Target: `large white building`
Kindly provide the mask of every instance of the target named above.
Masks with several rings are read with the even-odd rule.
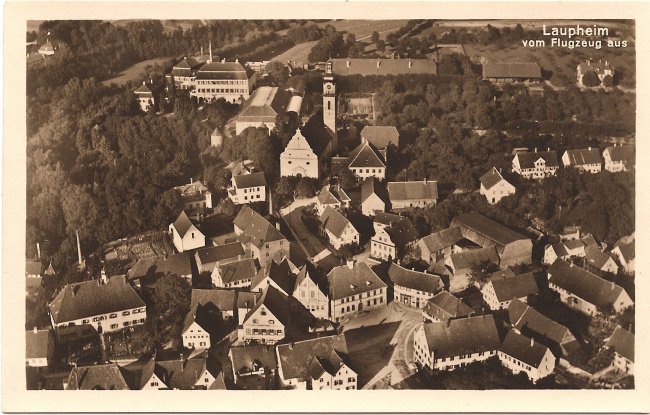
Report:
[[[199,69],[190,92],[190,96],[196,98],[200,101],[215,101],[220,98],[233,103],[242,103],[249,98],[251,92],[254,86],[256,78],[255,74],[249,77],[245,69],[238,61],[232,62],[227,62],[223,60],[220,62],[208,62]]]
[[[344,317],[355,313],[362,310],[367,310],[383,306],[387,303],[387,286],[365,262],[357,263],[353,261],[348,261],[346,265],[342,265],[332,269],[327,276],[329,285],[330,313],[330,320],[338,322]]]
[[[197,228],[184,211],[182,211],[174,223],[169,225],[169,232],[172,238],[175,247],[179,252],[183,252],[205,246],[205,235]]]
[[[536,148],[533,152],[528,151],[517,153],[513,159],[512,164],[512,171],[527,179],[542,179],[551,176],[555,176],[559,167],[557,156],[555,151],[546,151],[538,152]]]
[[[534,384],[540,379],[545,377],[551,374],[555,367],[555,357],[549,348],[531,338],[526,337],[522,335],[514,330],[510,330],[507,334],[501,346],[498,351],[498,356],[502,365],[514,374],[524,372]]]
[[[489,204],[496,204],[504,197],[515,194],[516,190],[514,186],[504,179],[500,172],[494,167],[480,178],[480,194],[485,196]]]
[[[605,148],[603,152],[604,166],[605,170],[612,172],[629,171],[634,167],[635,161],[635,149],[633,145],[613,145]]]
[[[562,157],[562,161],[564,168],[572,167],[582,172],[588,172],[593,174],[598,173],[602,170],[603,161],[599,149],[590,147],[586,149],[566,150]]]
[[[295,176],[315,178],[319,178],[319,157],[313,150],[306,138],[303,135],[300,129],[298,129],[280,156],[280,171],[282,177]]]
[[[262,202],[266,201],[266,180],[263,172],[258,172],[256,173],[238,175],[233,175],[231,179],[231,187],[228,188],[228,195],[234,204],[246,204],[256,202]]]
[[[256,89],[245,103],[235,122],[236,132],[237,135],[241,134],[246,128],[252,127],[256,128],[261,127],[267,128],[269,132],[275,128],[277,115],[282,115],[287,112],[291,101],[297,100],[302,101],[301,96],[292,97],[290,92],[277,87],[263,86]]]

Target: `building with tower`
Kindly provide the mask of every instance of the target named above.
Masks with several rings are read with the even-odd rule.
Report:
[[[327,62],[326,70],[323,79],[323,122],[335,135],[337,131],[336,128],[336,85],[332,69],[332,62]]]

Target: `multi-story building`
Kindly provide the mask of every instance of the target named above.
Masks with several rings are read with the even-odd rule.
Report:
[[[327,206],[319,218],[322,225],[323,230],[328,237],[330,242],[335,249],[340,249],[342,246],[350,244],[359,244],[360,234],[348,219],[331,206]]]
[[[629,171],[634,167],[635,161],[635,147],[632,145],[613,145],[605,148],[603,152],[604,166],[606,171],[612,172]]]
[[[134,89],[134,94],[141,110],[146,113],[150,111],[153,107],[155,103],[155,99],[154,95],[152,91],[146,84],[143,80],[143,84],[135,90]]]
[[[334,186],[326,185],[318,192],[316,204],[318,214],[321,215],[324,211],[326,207],[330,206],[336,209],[349,208],[351,199],[343,189],[338,185]]]
[[[485,196],[489,204],[495,204],[505,197],[516,193],[516,188],[506,180],[503,177],[500,172],[494,167],[480,178],[480,194]]]
[[[188,90],[192,89],[194,86],[194,82],[198,71],[206,62],[209,57],[208,56],[200,55],[201,56],[189,57],[185,57],[178,63],[173,66],[170,75],[174,83],[174,85],[177,89]]]
[[[378,151],[367,141],[362,138],[362,142],[354,149],[349,153],[348,160],[348,168],[357,176],[362,179],[365,179],[369,177],[374,177],[381,180],[385,180],[386,165]]]
[[[249,76],[246,70],[237,60],[234,62],[226,62],[225,59],[220,62],[208,62],[199,69],[197,73],[190,92],[190,96],[196,98],[201,102],[210,102],[222,98],[231,103],[242,103],[248,99],[256,81],[255,73]]]
[[[626,274],[634,274],[635,268],[635,241],[633,240],[628,243],[617,243],[610,253],[617,258],[619,263],[623,268]]]
[[[289,104],[292,99],[291,92],[276,87],[263,86],[256,89],[247,100],[235,121],[236,134],[239,135],[247,128],[252,127],[256,128],[263,127],[267,129],[270,133],[275,127],[277,117],[283,115],[287,112]]]
[[[601,172],[603,161],[599,149],[597,148],[588,147],[587,149],[566,150],[562,157],[562,163],[565,168],[572,167],[582,172],[588,172],[593,174]]]
[[[624,373],[634,375],[634,348],[635,350],[634,340],[635,334],[620,327],[617,327],[605,345],[606,348],[610,348],[614,350],[614,361],[613,363],[616,368]]]
[[[539,294],[539,289],[533,273],[527,273],[522,275],[500,278],[494,277],[484,285],[481,291],[484,300],[492,310],[502,310],[508,308],[512,299],[517,299],[523,302],[527,302],[528,296]]]
[[[183,210],[190,213],[190,216],[203,211],[206,209],[210,209],[213,207],[212,200],[212,194],[208,188],[200,181],[195,181],[191,180],[190,184],[174,187],[180,194],[184,204]]]
[[[221,245],[206,247],[198,249],[194,255],[199,274],[206,272],[212,273],[217,265],[223,263],[232,262],[236,260],[240,260],[246,255],[240,242],[232,242]]]
[[[300,269],[296,279],[295,288],[292,295],[307,309],[317,318],[324,319],[329,319],[329,295],[326,278],[320,273],[316,267],[307,261]]]
[[[502,365],[514,374],[523,372],[527,375],[531,382],[535,383],[540,379],[545,377],[551,374],[555,367],[555,357],[549,348],[531,338],[527,338],[511,329],[507,334],[501,346],[498,351],[498,356]]]
[[[246,251],[250,253],[253,258],[258,260],[261,267],[265,268],[269,262],[276,256],[289,256],[289,243],[282,233],[277,229],[262,216],[248,206],[244,206],[233,221],[234,231]]]
[[[293,176],[308,177],[318,179],[320,170],[319,168],[320,164],[319,157],[314,150],[299,128],[298,129],[283,151],[280,156],[280,169],[282,177]]]
[[[257,272],[255,261],[251,258],[247,257],[240,260],[220,264],[215,267],[211,277],[215,287],[224,288],[249,288]]]
[[[255,202],[262,202],[266,201],[266,180],[263,172],[254,173],[239,175],[233,175],[231,180],[232,184],[228,189],[228,195],[234,204],[245,204]]]
[[[556,152],[549,149],[546,151],[538,152],[536,147],[533,152],[528,151],[517,153],[513,159],[512,164],[512,171],[527,179],[542,179],[551,176],[555,176],[559,167]]]
[[[47,367],[54,357],[54,351],[55,343],[53,334],[51,330],[38,330],[35,326],[33,331],[26,331],[26,365],[32,367]]]
[[[143,324],[146,318],[146,305],[131,286],[126,281],[125,276],[115,276],[109,279],[95,280],[65,285],[49,305],[51,323],[55,330],[61,327],[90,324],[99,332],[108,332],[120,330],[125,327]]]
[[[417,244],[420,249],[421,259],[428,263],[434,263],[440,260],[446,259],[449,255],[459,253],[469,244],[475,245],[464,238],[459,227],[452,227],[426,236],[420,239]]]
[[[327,275],[329,288],[330,310],[330,320],[338,322],[343,318],[359,311],[371,309],[383,306],[387,303],[387,286],[365,262],[360,262],[348,261],[346,265],[339,266],[332,269]]]
[[[578,86],[584,86],[583,82],[583,78],[586,73],[590,72],[594,72],[598,77],[601,82],[608,76],[613,80],[614,74],[614,70],[607,60],[603,63],[601,59],[597,62],[589,59],[584,62],[581,62],[577,67],[577,82]]]
[[[374,258],[385,260],[390,260],[401,259],[406,253],[409,248],[413,247],[418,238],[417,231],[409,218],[390,214],[376,215],[373,225],[375,232],[371,239],[371,247],[370,256]],[[387,218],[391,221],[387,226],[383,223]]]
[[[375,177],[368,177],[362,182],[361,189],[361,206],[362,214],[366,216],[373,216],[379,212],[385,212],[386,208],[386,204],[388,197],[384,184],[379,182]]]
[[[388,270],[388,275],[394,287],[394,300],[409,306],[417,308],[423,308],[431,298],[444,289],[444,284],[441,278],[436,275],[407,269],[392,262]]]
[[[423,316],[425,320],[430,320],[434,322],[443,322],[445,323],[451,319],[467,317],[471,316],[475,313],[473,309],[455,296],[447,291],[441,291],[433,297],[428,300],[423,309]]]
[[[420,181],[398,182],[387,182],[387,188],[392,210],[396,210],[417,207],[421,208],[435,205],[438,197],[437,182],[426,180]]]

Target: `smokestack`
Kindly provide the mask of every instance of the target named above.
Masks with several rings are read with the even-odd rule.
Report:
[[[75,231],[76,235],[77,242],[78,258],[78,262],[80,266],[82,263],[82,257],[80,243],[79,235],[78,230]]]
[[[348,58],[346,62],[346,67],[349,68],[351,63],[350,58]]]
[[[536,153],[537,153],[537,149],[535,146],[534,151]]]
[[[213,55],[212,56],[211,40],[209,42],[209,63],[212,63]]]
[[[40,261],[41,257],[40,244],[37,241],[36,245],[37,251],[37,257]]]

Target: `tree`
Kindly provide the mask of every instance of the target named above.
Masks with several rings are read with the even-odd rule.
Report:
[[[152,319],[157,336],[156,340],[158,345],[162,345],[170,341],[176,342],[180,339],[182,327],[182,323],[186,315],[190,310],[192,285],[184,278],[168,273],[159,278],[155,285],[154,291],[151,301],[150,313],[148,313],[148,318]],[[178,343],[174,345],[178,348]]]
[[[357,176],[352,173],[350,169],[346,168],[343,168],[340,175],[340,182],[341,186],[345,189],[349,189],[352,188],[356,186],[358,182],[358,180]]]
[[[398,37],[395,33],[389,33],[386,37],[386,43],[387,43],[393,47],[397,46],[399,38]]]
[[[327,24],[325,27],[325,31],[326,35],[330,35],[336,32],[336,28],[332,25],[331,24]]]
[[[354,33],[350,32],[346,35],[346,44],[349,46],[353,46],[356,41],[356,37]]]
[[[266,71],[271,81],[274,86],[281,86],[285,84],[289,78],[289,68],[280,62],[278,61],[273,61],[268,63],[266,67]]]
[[[602,84],[606,87],[612,87],[613,85],[613,78],[611,75],[607,75],[603,78]]]
[[[315,196],[318,191],[318,180],[313,178],[306,177],[302,177],[295,188],[297,196],[303,198],[310,198]]]
[[[349,243],[351,244],[346,244],[342,246],[339,250],[339,252],[343,258],[347,260],[351,259],[356,255],[360,254],[362,252],[362,248],[356,243]]]
[[[379,33],[377,31],[373,31],[371,35],[371,42],[373,43],[377,43],[379,40]]]
[[[589,87],[595,87],[600,85],[600,80],[597,74],[593,71],[588,71],[583,75],[582,80],[582,82],[584,86]]]
[[[380,40],[376,43],[376,47],[379,52],[381,52],[385,51],[385,42],[384,40]]]

